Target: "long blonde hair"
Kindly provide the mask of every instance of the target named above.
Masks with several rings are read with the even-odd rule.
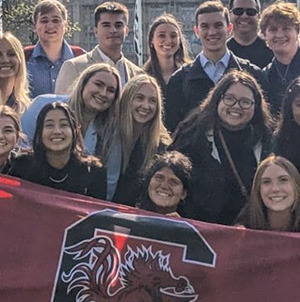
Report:
[[[110,143],[113,135],[112,134],[115,128],[116,120],[118,113],[119,102],[120,98],[121,82],[119,73],[117,69],[105,63],[97,63],[90,66],[82,72],[78,79],[76,80],[72,90],[71,96],[69,102],[70,106],[74,111],[78,121],[79,125],[83,125],[83,114],[84,108],[83,91],[86,85],[90,79],[93,75],[99,72],[106,72],[113,75],[117,81],[117,89],[115,95],[115,100],[108,109],[103,112],[98,112],[93,122],[100,139],[99,145],[96,147],[99,152],[99,156],[105,161],[106,161],[108,155]]]
[[[0,40],[4,40],[8,42],[11,46],[15,52],[20,65],[16,78],[14,87],[14,91],[13,93],[15,98],[16,104],[16,111],[22,114],[26,109],[30,102],[29,93],[29,86],[27,78],[27,73],[25,57],[23,47],[21,43],[14,35],[9,32],[4,32],[6,33],[0,34]]]
[[[138,92],[142,85],[150,83],[154,86],[157,92],[157,110],[152,120],[148,122],[143,131],[140,135],[139,138],[141,142],[144,155],[143,163],[141,168],[145,167],[147,163],[153,156],[157,152],[160,142],[166,145],[170,144],[171,140],[169,135],[162,121],[163,107],[160,87],[154,77],[144,74],[133,77],[125,86],[120,101],[120,111],[118,127],[121,138],[122,150],[122,172],[124,173],[128,165],[132,150],[136,141],[134,134],[134,124],[131,109],[131,104],[137,92]]]

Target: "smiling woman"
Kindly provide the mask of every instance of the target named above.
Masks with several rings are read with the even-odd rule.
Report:
[[[7,106],[0,105],[0,171],[2,174],[6,174],[10,168],[13,161],[15,157],[15,153],[13,151],[17,143],[20,136],[21,130],[20,119],[18,114],[11,108]]]
[[[120,102],[119,113],[113,140],[109,148],[115,151],[110,153],[107,166],[109,173],[113,177],[107,181],[111,181],[111,190],[109,198],[116,202],[134,206],[140,193],[139,182],[140,174],[147,163],[158,151],[163,151],[170,142],[170,137],[162,122],[162,102],[161,91],[156,81],[153,77],[143,74],[133,78],[125,85]]]
[[[7,105],[15,110],[19,113],[23,113],[28,105],[30,101],[29,96],[29,92],[24,54],[22,44],[15,36],[8,32],[0,34],[0,99],[2,105]]]
[[[172,74],[185,63],[189,63],[190,61],[187,48],[187,43],[183,34],[180,23],[176,20],[174,16],[170,14],[163,14],[154,20],[150,28],[148,36],[148,44],[150,48],[150,56],[144,67],[145,71],[156,79],[161,88],[163,97],[166,95],[166,88]]]
[[[299,173],[293,164],[285,158],[279,156],[271,155],[262,162],[258,167],[254,177],[250,200],[246,205],[237,218],[237,224],[242,225],[248,228],[264,230],[285,231],[300,231],[300,177]]]
[[[23,154],[17,157],[10,171],[10,174],[39,184],[59,189],[90,196],[102,199],[106,199],[106,172],[99,159],[83,154],[83,148],[82,137],[75,117],[72,111],[66,103],[55,102],[46,105],[41,111],[37,120],[37,125],[33,141],[33,151],[28,154]]]
[[[176,210],[182,211],[184,205],[179,205],[184,201],[187,196],[191,194],[192,188],[191,178],[192,166],[190,161],[186,156],[179,152],[175,151],[169,151],[160,155],[156,155],[148,164],[145,170],[144,175],[143,191],[142,200],[137,206],[143,209],[171,216],[178,216],[179,214]]]
[[[269,153],[271,132],[270,122],[271,120],[267,105],[263,97],[261,89],[254,78],[246,72],[234,70],[230,72],[223,77],[200,106],[178,126],[171,148],[180,151],[191,158],[193,166],[193,180],[196,190],[187,203],[190,207],[187,212],[189,217],[210,222],[226,224],[232,224],[237,215],[246,202],[251,187],[252,181],[258,162]]]

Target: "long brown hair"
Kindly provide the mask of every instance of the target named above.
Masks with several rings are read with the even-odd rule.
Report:
[[[247,227],[254,229],[267,230],[271,230],[268,219],[267,209],[261,197],[260,193],[260,189],[262,176],[265,171],[267,167],[274,164],[277,165],[286,171],[290,175],[294,189],[295,195],[295,201],[293,206],[291,210],[291,222],[289,231],[300,231],[300,175],[297,169],[290,161],[283,157],[274,155],[273,154],[260,163],[254,176],[252,188],[249,202],[246,205],[242,210],[237,219],[237,223],[245,225]]]
[[[145,63],[144,68],[145,71],[152,76],[154,76],[161,83],[165,82],[164,81],[161,74],[161,70],[156,52],[156,51],[152,45],[153,37],[156,29],[159,25],[164,24],[170,24],[174,26],[177,30],[179,35],[179,48],[174,55],[174,66],[178,69],[182,65],[191,61],[188,54],[187,43],[180,24],[175,18],[172,14],[163,14],[155,19],[150,27],[148,38],[148,42],[150,55],[148,61]]]

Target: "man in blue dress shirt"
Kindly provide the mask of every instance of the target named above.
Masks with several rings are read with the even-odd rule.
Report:
[[[74,53],[78,55],[86,52],[82,49],[76,46],[76,51],[63,39],[67,28],[67,11],[64,5],[57,1],[47,0],[43,0],[36,5],[33,15],[34,29],[39,39],[37,43],[34,47],[30,46],[25,48],[25,55],[27,59],[27,67],[30,87],[31,97],[33,98],[39,95],[49,93],[54,93],[55,84],[59,72],[62,65],[66,60],[74,57]]]

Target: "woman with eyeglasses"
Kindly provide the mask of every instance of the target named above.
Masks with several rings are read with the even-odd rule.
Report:
[[[232,224],[237,215],[247,200],[256,168],[259,161],[268,154],[270,135],[271,137],[270,116],[267,105],[263,97],[261,89],[254,78],[246,72],[234,70],[225,75],[218,83],[198,109],[191,113],[177,128],[171,148],[180,151],[191,158],[193,166],[192,176],[194,187],[193,197],[186,200],[186,207],[185,211],[189,217],[210,222],[225,224]]]

